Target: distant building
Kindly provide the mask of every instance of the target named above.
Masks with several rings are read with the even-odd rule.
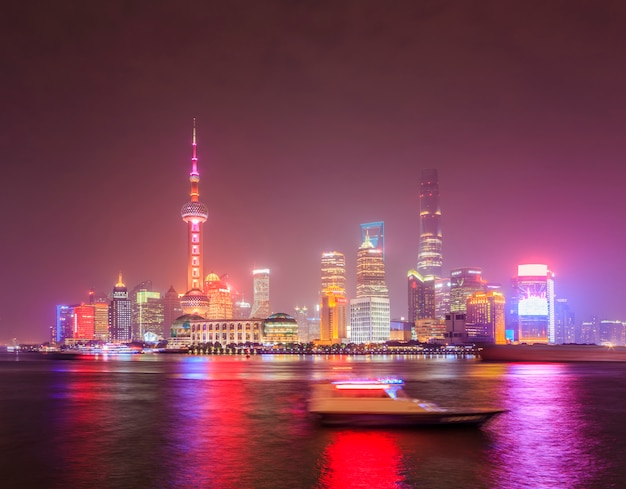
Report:
[[[356,343],[378,343],[387,341],[390,337],[390,308],[389,299],[382,297],[362,297],[350,301],[350,328],[349,337],[351,342]]]
[[[518,273],[512,280],[512,294],[510,300],[516,321],[517,341],[524,343],[555,343],[556,339],[555,332],[555,296],[553,274],[545,264],[524,264],[518,266]]]
[[[72,337],[76,343],[76,341],[89,341],[94,339],[95,325],[95,310],[94,305],[84,304],[73,307],[72,324]]]
[[[450,311],[450,297],[451,283],[450,278],[442,278],[438,279],[435,279],[435,318],[443,320]]]
[[[348,310],[345,286],[346,279],[345,274],[345,258],[342,252],[333,251],[323,253],[321,261],[320,322],[319,341],[323,344],[343,343],[347,338],[347,328],[348,324],[347,315]]]
[[[188,333],[188,344],[192,345],[203,344],[218,344],[224,347],[230,345],[239,345],[260,344],[263,340],[263,320],[259,319],[249,319],[210,320],[196,316],[183,316],[175,321],[175,330],[171,333],[176,335],[177,341],[180,344],[180,338],[184,338]]]
[[[443,343],[445,339],[446,327],[445,319],[434,319],[429,319],[416,320],[415,325],[413,339],[414,339],[422,343]]]
[[[479,268],[459,268],[451,271],[450,276],[450,313],[466,313],[466,302],[469,297],[476,292],[484,291],[486,287],[486,283],[482,278],[482,270]]]
[[[506,344],[505,329],[505,299],[502,293],[495,291],[487,292],[476,292],[469,297],[466,302],[466,322],[465,326],[468,342],[485,343]]]
[[[164,334],[170,331],[175,320],[179,317],[183,315],[183,313],[180,302],[180,297],[172,285],[170,287],[163,297],[162,301],[163,305],[163,324]]]
[[[443,263],[442,250],[442,236],[440,199],[438,179],[438,171],[435,169],[424,169],[421,173],[419,198],[420,208],[420,234],[419,249],[417,265],[417,271],[423,276],[434,276],[438,278],[442,276],[442,267]]]
[[[298,341],[302,343],[308,343],[320,338],[319,337],[320,329],[312,329],[311,324],[308,318],[308,309],[305,305],[301,307],[295,307],[293,316],[296,321],[298,325]]]
[[[73,337],[73,321],[74,305],[56,305],[56,316],[55,339],[57,343],[62,344],[67,339]]]
[[[279,344],[296,343],[298,340],[298,322],[292,317],[283,313],[277,313],[271,315],[263,321],[263,342],[266,343]]]
[[[122,280],[122,274],[120,273],[118,281],[113,289],[113,294],[109,309],[109,336],[111,341],[118,342],[130,342],[132,338],[132,303],[128,296],[128,291],[126,286]]]
[[[350,300],[349,340],[354,343],[377,342],[383,342],[388,340],[390,335],[390,307],[388,290],[385,279],[384,252],[384,222],[374,222],[361,225],[361,232],[363,241],[357,252],[356,299]]]
[[[412,337],[414,328],[414,322],[402,320],[391,320],[390,325],[390,340],[404,342],[409,341],[413,339]]]
[[[233,319],[245,319],[250,318],[251,314],[251,304],[243,300],[239,300],[241,301],[236,301],[233,305]]]
[[[205,316],[209,319],[229,319],[233,318],[233,303],[231,290],[227,283],[220,277],[216,274],[212,273],[206,276],[204,284],[204,291],[209,300],[208,310]]]
[[[408,271],[408,318],[413,323],[418,320],[432,318],[436,318],[435,285],[435,276],[424,277],[415,270]]]
[[[623,346],[625,343],[625,338],[624,323],[617,320],[601,320],[599,330],[600,344],[614,346]]]
[[[555,343],[560,344],[571,344],[577,342],[576,334],[575,317],[569,306],[567,299],[563,298],[555,298]]]
[[[455,345],[459,345],[467,342],[466,321],[466,314],[459,312],[451,312],[445,315],[445,331],[444,336],[446,344]]]
[[[250,317],[263,319],[268,317],[271,313],[270,304],[270,269],[255,269],[253,272],[253,292],[254,290],[253,302]]]

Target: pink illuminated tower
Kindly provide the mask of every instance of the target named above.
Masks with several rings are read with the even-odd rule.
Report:
[[[193,121],[192,144],[192,168],[189,178],[191,186],[190,191],[190,201],[183,205],[181,211],[181,217],[188,227],[188,290],[181,299],[181,304],[184,314],[192,314],[204,316],[208,310],[209,302],[207,297],[203,290],[202,245],[202,226],[208,217],[208,209],[199,199],[199,182],[200,178],[198,170],[195,117]]]

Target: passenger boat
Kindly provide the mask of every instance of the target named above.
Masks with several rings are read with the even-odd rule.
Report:
[[[358,380],[336,381],[329,384],[314,384],[308,410],[324,424],[333,425],[371,426],[428,426],[439,425],[450,426],[454,425],[481,426],[491,419],[506,410],[486,408],[447,408],[428,401],[412,398],[403,390],[404,382],[399,379],[385,379],[381,380]]]

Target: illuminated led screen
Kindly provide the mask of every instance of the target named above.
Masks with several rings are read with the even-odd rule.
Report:
[[[521,316],[548,316],[548,300],[544,297],[531,296],[524,299],[519,300],[518,307],[518,314]]]

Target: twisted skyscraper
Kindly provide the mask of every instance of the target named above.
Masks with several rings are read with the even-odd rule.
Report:
[[[442,276],[442,245],[441,212],[439,198],[438,173],[436,169],[424,169],[421,173],[419,201],[420,201],[420,237],[417,270],[422,276],[434,276],[438,278]]]

